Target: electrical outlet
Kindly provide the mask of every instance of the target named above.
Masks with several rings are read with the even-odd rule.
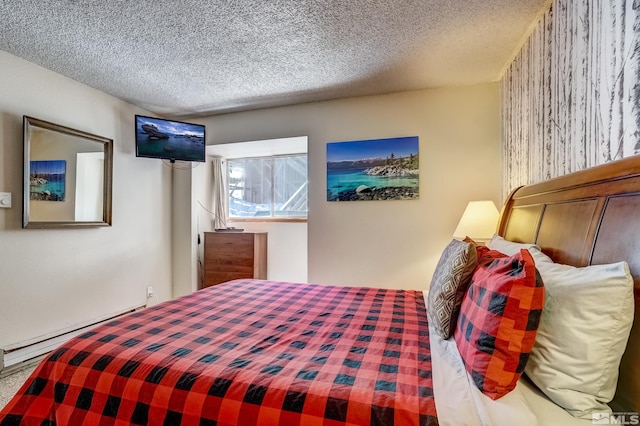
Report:
[[[150,298],[154,296],[154,293],[153,286],[148,286],[147,289],[147,298]]]

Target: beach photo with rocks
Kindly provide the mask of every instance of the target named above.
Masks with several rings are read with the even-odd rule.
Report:
[[[30,187],[30,200],[51,201],[65,201],[66,160],[36,160],[30,162],[29,189]]]
[[[418,152],[419,142],[417,136],[327,143],[327,201],[401,200],[417,199],[419,195],[419,157]]]

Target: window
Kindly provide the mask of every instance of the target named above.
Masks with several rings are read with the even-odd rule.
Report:
[[[307,154],[301,154],[253,158],[243,158],[231,159],[227,161],[227,178],[229,194],[229,218],[280,218],[307,219]]]

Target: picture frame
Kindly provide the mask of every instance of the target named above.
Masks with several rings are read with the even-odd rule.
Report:
[[[417,136],[338,142],[327,143],[327,201],[360,201],[383,200],[410,200],[419,198],[419,140]]]
[[[29,188],[30,200],[47,201],[54,201],[61,202],[65,201],[66,164],[66,160],[36,160],[30,162],[30,173]]]

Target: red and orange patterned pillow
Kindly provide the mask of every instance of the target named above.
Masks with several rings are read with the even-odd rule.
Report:
[[[494,250],[483,250],[469,287],[462,303],[461,309],[454,335],[457,346],[466,368],[477,387],[485,394],[495,400],[513,390],[524,369],[534,344],[541,313],[544,304],[545,292],[542,282],[537,273],[533,259],[527,250],[522,250],[511,257]]]

